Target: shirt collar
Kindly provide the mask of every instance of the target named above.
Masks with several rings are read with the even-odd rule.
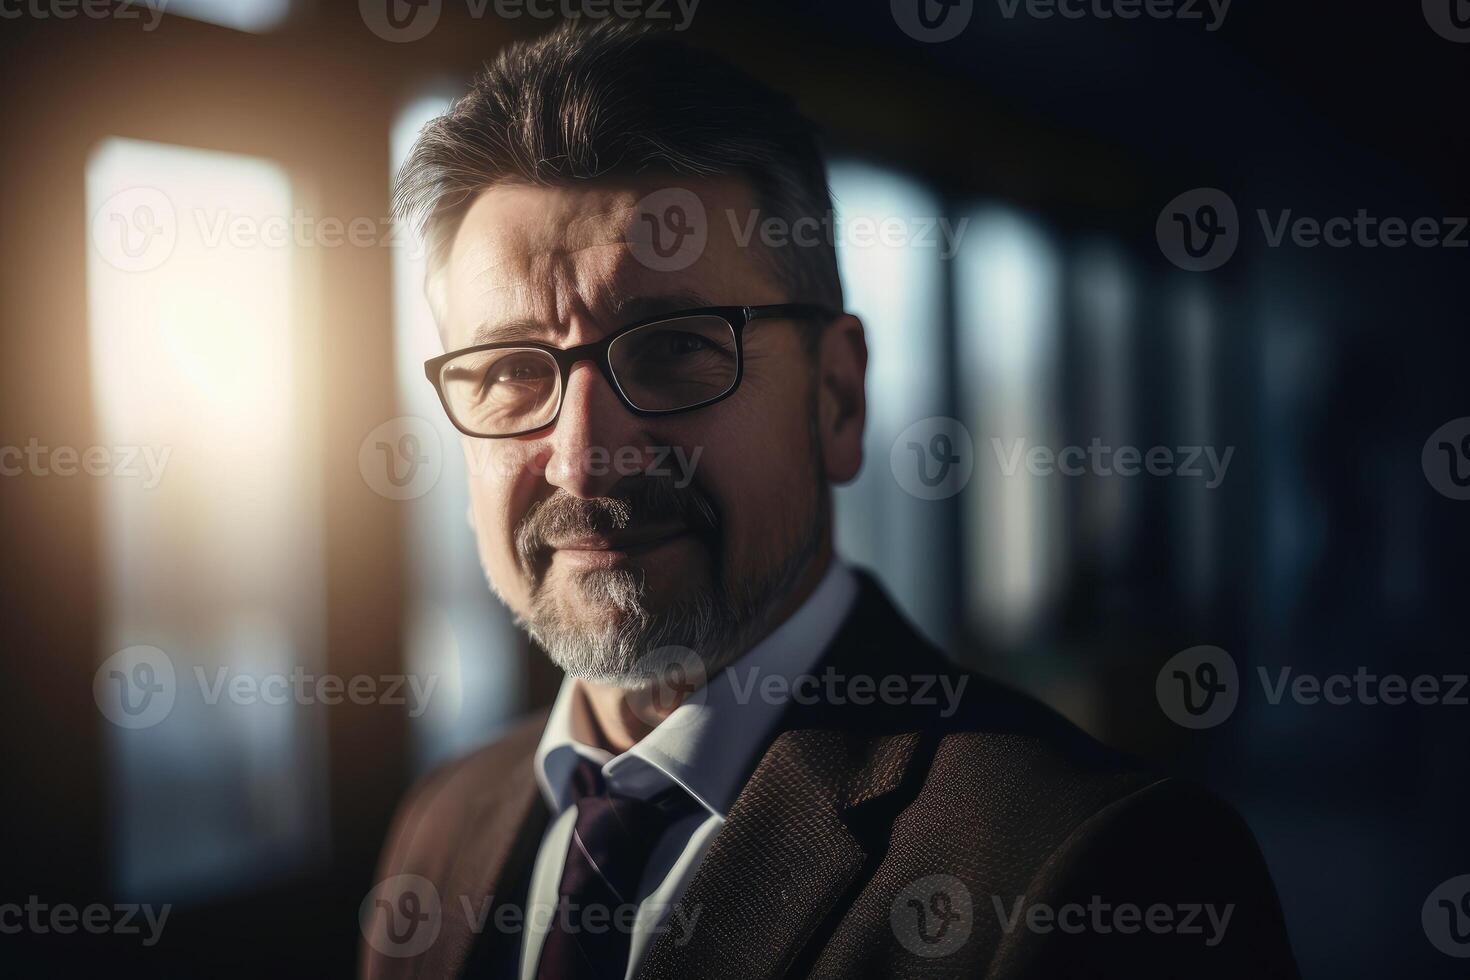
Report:
[[[742,786],[748,767],[778,720],[787,701],[760,695],[767,678],[778,677],[784,682],[774,689],[790,691],[792,679],[811,670],[835,635],[857,596],[857,582],[851,570],[835,557],[817,587],[798,610],[743,656],[718,674],[634,746],[617,757],[590,744],[590,732],[579,721],[581,692],[574,677],[563,680],[534,758],[536,776],[546,803],[555,815],[572,804],[571,776],[579,755],[601,764],[608,787],[634,797],[647,798],[675,783],[712,814],[725,816]]]

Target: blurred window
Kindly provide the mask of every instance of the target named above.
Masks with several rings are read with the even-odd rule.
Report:
[[[1135,439],[1133,350],[1137,305],[1131,259],[1121,247],[1106,241],[1090,241],[1080,248],[1070,275],[1075,319],[1079,391],[1073,394],[1079,410],[1073,417],[1078,426],[1069,432],[1069,442],[1084,445],[1097,437],[1104,446],[1118,447]],[[1094,476],[1078,482],[1075,509],[1077,521],[1071,540],[1077,558],[1094,564],[1110,573],[1118,573],[1124,562],[1138,508],[1137,483]]]
[[[1051,240],[1035,222],[1011,210],[983,209],[972,215],[956,265],[957,332],[960,417],[974,438],[975,473],[962,494],[965,511],[966,609],[978,629],[1017,638],[1032,626],[1059,584],[1062,536],[1059,480],[1027,465],[1026,455],[1038,447],[1058,453],[1056,402],[1060,284],[1059,260]]]
[[[929,417],[948,415],[944,326],[944,264],[950,242],[942,227],[939,198],[918,182],[895,171],[856,162],[838,161],[829,168],[836,215],[834,230],[847,309],[863,320],[869,349],[868,410],[864,466],[855,482],[835,491],[835,539],[840,555],[877,575],[901,607],[934,640],[944,643],[951,614],[946,536],[952,533],[946,509],[936,501],[922,499],[906,492],[891,470],[890,453],[901,432]]]
[[[323,658],[322,568],[316,419],[297,382],[301,338],[289,237],[274,242],[260,233],[291,215],[292,188],[284,169],[265,159],[114,138],[95,150],[86,170],[87,211],[91,218],[87,273],[93,393],[99,442],[108,455],[109,477],[99,480],[104,647],[96,694],[113,724],[107,727],[118,885],[123,894],[179,896],[194,888],[234,886],[262,874],[290,873],[321,849],[326,827],[323,709],[231,693],[298,668],[319,675]],[[125,715],[107,696],[127,697]]]
[[[280,26],[291,13],[292,0],[163,0],[158,5],[163,12],[250,33],[264,33]]]
[[[1218,311],[1211,294],[1195,280],[1180,285],[1171,299],[1170,317],[1173,325],[1176,386],[1174,411],[1175,443],[1182,447],[1203,447],[1224,466],[1232,461],[1224,457],[1227,447],[1220,445],[1213,366],[1222,357],[1216,343]],[[1172,539],[1180,589],[1195,612],[1204,610],[1214,595],[1220,557],[1217,536],[1219,485],[1211,487],[1206,479],[1176,481],[1180,484],[1172,489],[1175,503]],[[1207,462],[1194,465],[1209,475],[1215,471]]]

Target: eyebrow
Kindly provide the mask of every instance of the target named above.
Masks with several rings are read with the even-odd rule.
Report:
[[[690,290],[658,295],[637,295],[616,298],[610,305],[602,319],[609,323],[609,333],[626,325],[665,314],[713,306],[706,297]],[[485,322],[476,327],[470,338],[470,346],[521,341],[545,343],[555,340],[566,332],[560,324],[549,329],[541,322],[527,317],[498,322]]]

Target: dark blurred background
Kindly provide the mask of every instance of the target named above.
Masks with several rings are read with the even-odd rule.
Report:
[[[1469,415],[1467,286],[1470,136],[1463,109],[1470,43],[1464,0],[1358,7],[1324,3],[1192,5],[1199,18],[1043,17],[1000,1],[959,4],[964,30],[944,41],[915,26],[914,3],[702,0],[684,34],[791,92],[825,130],[838,212],[845,221],[899,221],[897,242],[838,242],[849,307],[868,322],[871,352],[869,457],[861,480],[838,495],[839,548],[875,570],[922,628],[957,658],[1036,693],[1100,738],[1210,785],[1244,812],[1272,867],[1304,974],[1330,977],[1463,976],[1420,912],[1440,883],[1469,872],[1470,706],[1270,703],[1256,673],[1452,675],[1468,672],[1464,564],[1470,508],[1445,457],[1430,434]],[[394,803],[412,779],[549,699],[559,681],[486,590],[465,521],[464,460],[418,367],[437,342],[417,287],[422,262],[412,236],[388,227],[390,178],[416,132],[501,45],[553,22],[457,0],[396,9],[422,18],[398,31],[378,4],[173,0],[164,11],[26,0],[0,18],[0,218],[0,460],[0,586],[6,834],[0,840],[0,903],[170,905],[162,935],[0,931],[4,975],[346,976],[356,967],[357,916]],[[1002,463],[1015,446],[1087,447],[1095,438],[1110,446],[1233,449],[1224,478],[1010,473]],[[426,702],[207,703],[195,681],[289,675],[438,678]],[[1203,644],[1228,650],[1241,675],[1238,706],[1219,724],[1196,730],[1170,721],[1154,685],[1169,658]],[[1273,245],[1261,219],[1355,217],[1434,219],[1436,244]],[[972,439],[972,474],[959,493],[932,501],[912,492],[903,447],[935,417],[954,419]],[[177,673],[178,696],[165,718],[127,728],[100,709],[111,669],[135,671],[157,649]],[[1235,206],[1233,255],[1198,272],[1166,236],[1176,213],[1203,218],[1196,189],[1217,188]],[[959,233],[956,249],[929,227],[942,218]]]

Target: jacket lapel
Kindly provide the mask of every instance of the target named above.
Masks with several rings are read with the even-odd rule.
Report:
[[[663,933],[652,945],[638,975],[651,980],[737,974],[744,980],[779,977],[789,972],[832,915],[885,843],[887,821],[861,819],[865,813],[887,811],[903,803],[901,790],[924,741],[923,726],[901,710],[823,703],[792,707],[729,812],[726,823],[704,857],[681,902],[686,920],[698,915],[687,942],[675,929]],[[860,591],[854,608],[825,653],[818,671],[830,667],[847,676],[878,677],[895,670],[895,652],[903,651],[905,669],[938,670],[922,651],[924,645],[869,577],[859,573]]]
[[[829,730],[787,730],[770,746],[732,807],[726,823],[708,851],[681,902],[686,918],[695,918],[692,937],[682,944],[674,929],[661,934],[651,948],[638,975],[644,979],[737,974],[750,980],[783,976],[833,911],[868,861],[870,842],[850,828],[848,818],[857,807],[897,788],[919,739],[917,735],[891,735],[873,739],[848,732]]]
[[[530,866],[549,818],[533,775],[530,759],[525,759],[506,774],[503,781],[488,787],[468,811],[470,824],[465,829],[463,847],[452,857],[442,894],[442,925],[439,937],[427,953],[417,975],[423,977],[448,977],[466,975],[513,976],[519,943],[499,936],[493,925],[497,906],[517,903],[529,879]]]

